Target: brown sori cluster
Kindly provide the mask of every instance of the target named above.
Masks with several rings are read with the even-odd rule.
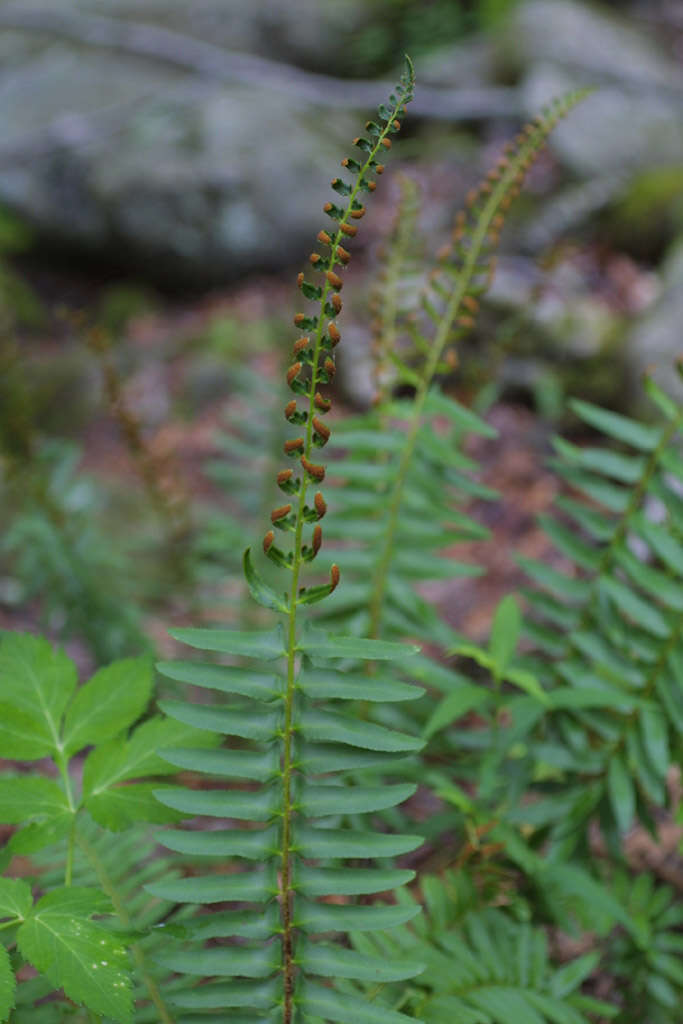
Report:
[[[352,256],[342,243],[356,236],[359,220],[365,215],[365,207],[360,197],[376,190],[376,180],[368,175],[382,175],[385,166],[375,159],[380,146],[385,150],[391,149],[391,141],[386,135],[399,131],[401,125],[394,112],[390,114],[380,106],[381,126],[369,120],[366,125],[366,137],[357,137],[353,143],[365,157],[362,162],[348,156],[341,165],[357,177],[353,186],[337,176],[330,184],[337,195],[349,198],[345,207],[328,201],[323,210],[335,224],[334,230],[321,230],[316,238],[323,249],[310,255],[310,265],[320,276],[316,283],[307,280],[303,273],[298,274],[298,286],[306,299],[318,303],[319,309],[313,316],[299,311],[294,317],[294,324],[303,332],[293,345],[291,362],[286,374],[287,384],[296,396],[302,396],[301,409],[295,396],[285,407],[285,418],[301,432],[284,443],[284,454],[297,460],[301,472],[299,476],[295,469],[284,469],[277,476],[278,487],[292,499],[300,499],[302,487],[310,483],[319,486],[325,478],[325,468],[312,458],[313,448],[323,448],[330,436],[330,430],[323,418],[330,410],[331,402],[319,389],[331,383],[336,371],[334,351],[341,338],[336,320],[342,308],[343,271]],[[322,530],[318,521],[324,516],[327,506],[320,490],[316,490],[312,506],[303,505],[303,520],[314,525],[310,544],[302,545],[301,556],[308,562],[316,556],[322,541]],[[291,502],[272,510],[271,519],[274,529],[295,531],[297,526],[298,502],[295,508]],[[271,528],[263,539],[264,552],[277,564],[292,568],[294,555],[282,551],[274,545],[275,533]],[[337,584],[340,572],[334,565],[331,574],[332,590]],[[411,94],[404,94],[402,104],[410,100]]]
[[[529,122],[505,148],[504,153],[477,188],[470,189],[465,198],[465,209],[457,214],[449,242],[440,249],[436,256],[440,265],[432,273],[431,282],[437,295],[445,291],[441,279],[444,269],[456,261],[461,265],[467,258],[471,237],[486,204],[499,181],[513,169],[515,173],[510,179],[491,219],[486,235],[486,244],[482,248],[468,289],[461,301],[461,310],[455,322],[456,334],[454,339],[474,327],[479,305],[479,296],[490,288],[496,269],[496,251],[508,209],[521,190],[527,173],[545,144],[545,138],[564,111],[558,110],[546,116],[540,116]],[[525,156],[520,160],[520,154],[526,151]]]

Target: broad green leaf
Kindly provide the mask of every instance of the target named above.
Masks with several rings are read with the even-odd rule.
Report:
[[[15,760],[35,760],[49,755],[54,749],[54,741],[45,718],[29,714],[10,704],[0,704],[0,752],[4,758]]]
[[[159,834],[157,839],[165,848],[194,856],[242,857],[263,862],[279,853],[278,830],[273,826],[259,831],[235,828],[224,830],[202,832],[196,829],[178,830],[166,830]]]
[[[489,985],[475,989],[468,994],[468,1000],[486,1013],[495,1024],[507,1024],[511,1021],[524,1021],[524,1024],[545,1024],[544,1018],[537,1013],[526,997],[526,993],[508,985]]]
[[[398,869],[381,869],[347,868],[334,869],[316,868],[302,865],[297,868],[295,887],[304,894],[308,896],[335,895],[356,895],[374,893],[396,888],[411,881],[416,876],[414,871]]]
[[[46,725],[46,734],[50,736],[53,750],[58,748],[61,717],[77,685],[76,665],[60,650],[54,650],[45,639],[27,634],[5,633],[0,643],[0,693],[4,702],[31,716],[43,719]]]
[[[417,751],[424,746],[424,740],[362,720],[348,717],[330,712],[311,710],[302,712],[299,718],[301,732],[306,739],[315,742],[343,743],[352,746],[376,751],[397,752]]]
[[[83,773],[83,797],[99,793],[121,781],[146,776],[172,774],[176,768],[158,753],[165,747],[188,743],[201,747],[213,745],[219,741],[218,737],[207,732],[198,730],[177,721],[156,716],[137,727],[129,739],[117,738],[99,746],[90,752],[85,761]],[[203,751],[197,750],[198,755]]]
[[[252,821],[267,821],[274,817],[280,808],[281,796],[277,787],[263,788],[248,791],[240,790],[191,790],[180,787],[169,787],[156,790],[156,796],[166,806],[182,812],[188,816],[202,815],[223,818],[234,818]]]
[[[185,815],[175,812],[159,803],[157,796],[161,791],[158,783],[147,782],[129,784],[105,790],[85,798],[85,807],[96,821],[103,827],[112,831],[122,831],[130,827],[133,823],[142,821],[150,823],[162,824],[178,822]]]
[[[186,628],[170,630],[169,634],[175,639],[192,647],[204,650],[209,650],[232,655],[265,660],[274,660],[286,655],[283,629],[279,627],[271,631],[255,632],[241,632],[223,629]]]
[[[331,815],[365,813],[398,805],[413,795],[417,787],[413,784],[389,785],[374,787],[359,785],[352,787],[303,784],[298,804],[304,816],[313,818]]]
[[[0,944],[0,1021],[6,1021],[15,1002],[15,993],[16,981],[7,950],[4,945]]]
[[[617,752],[611,756],[608,767],[607,780],[607,789],[613,813],[621,834],[627,832],[632,825],[635,813],[635,792],[632,780],[628,770],[623,760]]]
[[[351,950],[326,944],[318,944],[302,943],[302,948],[297,950],[297,957],[305,973],[335,978],[347,978],[364,981],[379,982],[399,981],[416,976],[424,970],[424,964],[410,961],[379,959]]]
[[[274,744],[262,751],[234,750],[225,749],[215,750],[202,750],[187,748],[167,748],[160,751],[166,761],[175,768],[177,768],[225,777],[247,778],[262,782],[266,782],[280,773],[280,758],[278,746]]]
[[[100,743],[110,739],[134,723],[144,711],[150,699],[153,682],[152,663],[148,657],[121,659],[99,670],[77,693],[66,713],[63,730],[63,741],[66,753],[71,755],[88,745]]]
[[[174,902],[203,904],[234,901],[255,902],[267,902],[277,891],[277,883],[273,872],[250,871],[230,874],[215,874],[207,876],[171,879],[146,885],[145,889],[153,896]]]
[[[18,929],[17,942],[22,956],[49,978],[55,988],[62,988],[70,999],[108,1017],[126,1024],[132,1020],[132,992],[126,950],[118,938],[101,926],[89,920],[91,914],[109,911],[108,901],[95,891],[74,888],[53,890],[36,903],[32,916]]]
[[[376,902],[369,906],[310,902],[301,898],[295,904],[296,925],[311,933],[342,931],[361,932],[394,928],[416,917],[421,911],[420,905],[393,905],[380,902]]]
[[[411,851],[422,845],[424,839],[420,836],[397,835],[389,833],[369,832],[356,829],[334,829],[300,826],[296,828],[293,846],[304,857],[308,859],[355,858],[380,858],[400,855]]]
[[[33,822],[16,831],[9,840],[6,849],[13,855],[32,854],[66,837],[70,831],[74,818],[72,811],[65,810],[61,813],[41,818],[40,822]]]
[[[600,962],[601,957],[599,951],[593,951],[577,957],[573,959],[560,968],[554,971],[550,980],[550,986],[553,995],[558,998],[565,998],[578,988],[586,978],[590,975]]]
[[[328,659],[345,658],[367,660],[402,660],[418,652],[419,648],[413,645],[373,639],[362,639],[349,636],[330,636],[320,633],[314,634],[312,630],[302,638],[296,648],[314,658]]]
[[[659,443],[662,433],[661,429],[650,427],[616,413],[601,408],[588,402],[577,400],[571,400],[570,405],[573,411],[584,421],[604,434],[639,450],[646,451],[652,451]]]
[[[195,662],[172,661],[157,663],[156,668],[162,675],[177,681],[225,693],[236,694],[267,702],[282,693],[282,683],[276,676],[237,667]]]
[[[0,919],[11,918],[23,919],[27,917],[33,905],[33,901],[30,887],[25,881],[18,879],[0,878]]]
[[[518,605],[513,597],[508,595],[497,606],[493,621],[489,643],[489,651],[498,675],[503,675],[514,655],[520,635],[522,620]]]
[[[469,711],[482,706],[490,702],[492,698],[491,692],[483,687],[479,687],[469,684],[465,684],[449,694],[436,706],[425,726],[423,734],[427,739],[443,728],[450,725]]]
[[[154,956],[154,961],[169,970],[184,974],[200,976],[266,978],[278,969],[280,957],[278,944],[270,944],[251,948],[243,946],[235,946],[187,951],[165,951]]]
[[[55,782],[44,778],[23,776],[17,777],[3,776],[0,780],[0,823],[20,823],[37,816],[54,816],[62,814],[69,810],[68,802],[65,794]]]
[[[159,708],[172,718],[196,728],[223,734],[261,741],[274,739],[278,734],[283,713],[281,709],[265,711],[261,710],[247,711],[237,710],[211,705],[196,705],[189,702],[170,700],[159,701]]]
[[[385,1004],[375,1001],[371,1002],[357,997],[339,993],[333,989],[314,983],[307,979],[302,987],[298,1001],[306,1015],[312,1015],[342,1024],[408,1024],[414,1024],[415,1018],[391,1009]]]
[[[251,596],[261,606],[277,612],[288,613],[288,607],[285,598],[277,594],[262,578],[257,572],[253,565],[249,547],[243,554],[243,570]]]

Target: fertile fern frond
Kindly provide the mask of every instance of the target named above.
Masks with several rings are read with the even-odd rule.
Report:
[[[320,489],[326,473],[315,453],[331,436],[325,417],[332,403],[320,391],[334,376],[343,269],[351,257],[341,242],[354,237],[365,210],[360,197],[375,190],[375,175],[383,170],[378,155],[388,150],[414,86],[410,61],[389,107],[379,106],[379,123],[367,122],[365,136],[354,140],[362,160],[346,158],[342,165],[355,176],[351,183],[336,177],[331,186],[346,204],[328,203],[324,208],[336,227],[317,236],[325,251],[312,254],[311,265],[324,275],[318,284],[299,274],[299,290],[316,306],[313,313],[297,313],[293,321],[305,333],[295,342],[286,380],[295,397],[285,406],[285,418],[299,436],[284,440],[284,454],[295,462],[276,476],[287,501],[272,511],[262,551],[280,570],[289,573],[287,592],[277,592],[257,573],[247,549],[243,565],[250,592],[258,604],[286,617],[276,629],[254,633],[214,629],[181,629],[172,634],[183,644],[222,655],[225,663],[166,662],[159,669],[167,677],[228,698],[223,703],[161,702],[168,716],[228,739],[219,750],[173,749],[162,752],[171,764],[215,781],[210,789],[167,788],[157,794],[165,806],[207,820],[203,828],[166,832],[161,843],[206,865],[200,874],[153,882],[147,889],[160,898],[183,904],[232,904],[231,909],[206,915],[196,923],[189,941],[164,949],[158,962],[184,979],[172,1002],[183,1011],[222,1020],[229,1007],[234,1022],[357,1021],[363,1024],[404,1024],[406,1017],[321,984],[320,977],[391,981],[414,976],[422,968],[418,962],[370,960],[340,944],[316,941],[316,936],[389,927],[414,915],[415,908],[320,902],[318,897],[348,898],[391,889],[413,878],[413,872],[386,867],[386,859],[416,849],[422,837],[390,834],[358,826],[358,816],[380,812],[407,799],[417,788],[411,784],[377,785],[362,773],[381,766],[383,779],[392,774],[397,756],[420,749],[420,739],[368,722],[359,722],[344,711],[345,703],[367,694],[363,662],[401,660],[412,652],[399,644],[334,636],[300,625],[301,610],[328,597],[339,584],[340,570],[333,564],[328,583],[303,587],[304,570],[320,553],[326,502]],[[420,692],[382,673],[372,696],[391,703],[405,701]],[[235,858],[235,871],[224,872],[225,857]],[[234,827],[214,829],[216,819],[232,822]]]
[[[385,332],[390,340],[397,336],[397,327],[408,332],[408,345],[398,344],[386,354],[393,364],[397,383],[407,385],[415,394],[410,402],[384,404],[349,428],[348,455],[333,470],[345,483],[342,500],[345,524],[363,519],[367,522],[366,538],[359,522],[357,532],[365,550],[356,553],[352,564],[365,582],[356,588],[365,608],[370,636],[423,633],[426,614],[434,624],[434,613],[425,613],[423,602],[415,596],[415,582],[466,570],[443,557],[443,548],[454,540],[481,536],[483,532],[463,514],[453,514],[454,488],[466,497],[488,497],[492,494],[471,479],[476,466],[462,453],[461,444],[468,431],[492,436],[493,431],[469,410],[440,394],[434,385],[437,375],[454,367],[456,360],[447,358],[448,346],[473,327],[481,296],[495,270],[494,254],[505,213],[552,128],[585,94],[579,91],[564,98],[524,129],[503,159],[477,190],[469,194],[467,210],[458,216],[450,244],[441,252],[422,299],[422,309],[410,318],[397,318],[394,278],[389,277]],[[406,241],[399,235],[394,247],[400,261]],[[358,486],[370,484],[372,497],[357,495]],[[415,617],[405,610],[416,604],[422,611]],[[444,630],[437,629],[436,643],[444,643]],[[351,592],[347,591],[346,611],[350,610]],[[365,432],[366,444],[355,432]]]
[[[679,749],[683,725],[683,461],[680,454],[683,411],[650,380],[646,386],[662,412],[658,424],[646,425],[580,401],[571,406],[582,421],[618,444],[618,448],[579,447],[557,439],[554,466],[574,492],[558,500],[559,515],[542,519],[542,525],[564,564],[558,569],[530,560],[521,560],[535,586],[525,592],[534,616],[527,629],[539,652],[538,669],[554,710],[545,720],[544,750],[564,749],[563,764],[547,773],[546,823],[554,847],[567,853],[586,839],[585,826],[597,814],[605,837],[614,851],[619,852],[620,838],[638,819],[650,823],[650,807],[666,804],[668,770]],[[564,810],[558,816],[553,808],[553,777],[562,782]],[[535,821],[542,821],[541,807],[535,807]]]

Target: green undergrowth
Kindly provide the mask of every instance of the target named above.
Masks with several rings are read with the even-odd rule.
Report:
[[[654,411],[648,424],[578,401],[570,407],[592,439],[580,445],[556,438],[550,466],[560,482],[555,511],[540,522],[550,552],[544,560],[520,560],[529,585],[498,603],[486,641],[476,642],[446,623],[424,588],[482,572],[457,552],[462,543],[494,544],[475,510],[498,500],[470,454],[472,438],[497,439],[486,418],[444,392],[443,379],[457,369],[495,269],[496,249],[507,211],[551,130],[585,94],[560,99],[521,131],[454,221],[447,244],[427,259],[419,238],[419,191],[405,182],[373,302],[377,400],[369,412],[339,421],[331,412],[343,288],[352,244],[413,96],[413,70],[409,60],[399,85],[344,159],[309,268],[297,278],[303,306],[285,375],[285,417],[272,418],[264,382],[247,374],[239,382],[246,414],[228,422],[211,475],[227,492],[231,510],[196,550],[204,585],[234,566],[234,551],[262,520],[262,550],[240,556],[250,603],[234,629],[205,619],[170,630],[174,653],[155,665],[163,681],[155,696],[150,658],[115,660],[79,686],[75,664],[64,652],[29,634],[0,634],[0,749],[10,764],[0,779],[0,821],[8,826],[0,885],[0,1019],[15,1024],[157,1024],[409,1024],[595,1024],[612,1018],[640,1024],[676,1024],[681,1019],[683,920],[676,894],[655,869],[634,871],[628,845],[681,818],[677,798],[683,716],[683,472],[680,407],[648,377],[644,385]]]

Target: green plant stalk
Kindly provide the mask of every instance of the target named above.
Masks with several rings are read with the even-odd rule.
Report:
[[[291,1024],[293,1013],[294,972],[293,949],[293,925],[292,921],[293,899],[290,850],[293,812],[291,788],[293,768],[292,760],[293,718],[297,655],[297,598],[302,560],[302,544],[304,520],[304,510],[309,481],[305,471],[302,476],[296,520],[287,632],[288,642],[282,774],[283,808],[280,897],[283,932],[282,937],[284,989],[284,1024]],[[318,364],[322,350],[324,310],[331,287],[326,278],[319,303],[321,314],[318,318],[315,336],[304,447],[304,458],[310,459],[313,439],[313,419],[315,412],[315,395],[318,383]],[[391,124],[404,103],[400,95],[385,128],[378,137],[359,173],[348,197],[346,210],[330,246],[330,267],[335,266],[335,257],[343,236],[342,226],[346,224],[365,175],[369,170],[379,151],[383,141],[389,134]]]
[[[440,363],[454,323],[461,310],[462,302],[481,267],[477,267],[492,220],[505,197],[513,188],[520,174],[537,151],[552,123],[537,128],[511,159],[491,193],[478,217],[462,269],[458,276],[457,282],[438,325],[413,403],[411,420],[399,463],[389,506],[384,542],[377,560],[369,603],[370,623],[368,636],[376,638],[379,634],[383,601],[405,484],[412,462],[428,391]],[[581,94],[576,94],[576,103]]]
[[[109,897],[119,919],[124,928],[130,928],[132,923],[122,898],[97,854],[82,834],[76,832],[76,839],[81,850],[94,870],[104,891]],[[159,1024],[175,1024],[154,979],[147,970],[145,953],[138,943],[132,943],[129,949],[140,972],[140,976],[159,1015]]]

